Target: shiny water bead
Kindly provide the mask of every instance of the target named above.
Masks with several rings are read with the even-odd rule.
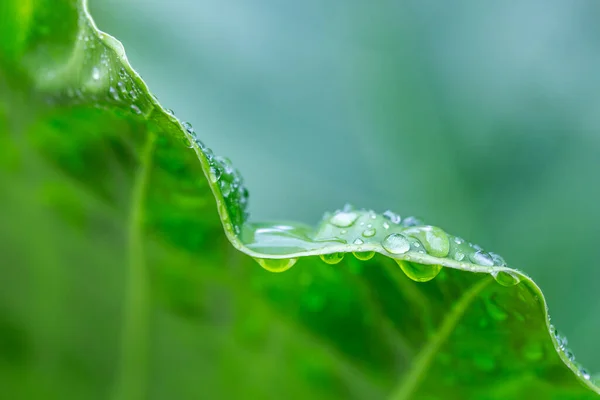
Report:
[[[382,247],[388,252],[392,254],[404,254],[410,250],[410,243],[408,239],[403,235],[398,233],[394,233],[389,235],[384,239],[382,243]]]
[[[376,229],[372,228],[368,228],[362,232],[362,236],[365,237],[373,237],[376,233]]]
[[[459,251],[456,251],[453,257],[456,261],[461,261],[465,258],[465,254]]]
[[[581,367],[579,367],[579,371],[581,375],[584,379],[589,380],[591,379],[591,375],[590,374],[585,368]]]
[[[470,255],[470,260],[474,263],[483,266],[493,266],[494,262],[492,256],[488,253],[484,251],[481,250],[480,249]]]
[[[450,246],[448,236],[442,229],[432,226],[420,226],[418,227],[414,227],[404,230],[404,234],[411,236],[419,240],[423,245],[428,254],[437,257],[444,257],[449,254]]]
[[[193,128],[191,123],[187,122],[183,122],[182,125],[186,131],[190,134],[196,133],[195,132]]]
[[[94,66],[92,69],[92,79],[94,80],[98,80],[100,77],[100,71],[98,67]]]
[[[520,278],[514,273],[509,271],[493,271],[491,274],[496,281],[503,286],[509,287],[517,284],[520,282]]]
[[[364,261],[369,260],[374,257],[375,252],[373,251],[368,251],[366,252],[353,252],[353,255],[358,259]]]
[[[402,221],[402,225],[406,227],[411,227],[416,226],[423,225],[423,221],[416,217],[412,216],[408,216]]]
[[[458,245],[462,244],[463,242],[464,244],[464,239],[463,239],[459,237],[455,237],[454,240],[454,242]]]
[[[390,221],[395,224],[400,224],[401,220],[401,216],[395,213],[390,210],[388,210],[383,213],[383,216]]]
[[[344,253],[342,252],[335,252],[337,253],[324,254],[320,255],[321,260],[328,264],[337,264],[342,261],[344,257]]]
[[[273,259],[255,258],[258,264],[265,269],[271,272],[282,272],[287,270],[293,266],[296,262],[298,260],[293,258],[291,259]]]
[[[442,265],[430,265],[420,264],[402,260],[395,260],[400,267],[407,276],[411,279],[418,282],[425,282],[429,281],[433,279],[438,275],[442,268]]]
[[[358,213],[351,211],[338,211],[330,218],[329,222],[333,225],[337,227],[343,228],[351,226],[355,223],[358,218]]]
[[[364,244],[364,241],[362,239],[358,238],[356,238],[353,242],[354,245],[360,245]]]
[[[504,259],[499,255],[495,253],[491,252],[489,254],[491,257],[495,266],[506,266],[506,263]]]

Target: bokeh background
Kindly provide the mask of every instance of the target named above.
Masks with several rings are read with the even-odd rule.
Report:
[[[522,0],[518,2],[363,1],[189,0],[89,0],[98,26],[123,41],[131,62],[165,106],[174,110],[179,117],[192,123],[204,141],[218,153],[229,156],[243,174],[251,194],[250,211],[254,220],[298,220],[315,224],[324,212],[349,202],[357,206],[416,215],[503,255],[510,265],[530,273],[546,294],[553,323],[566,335],[577,359],[594,372],[600,371],[600,117],[600,1]]]

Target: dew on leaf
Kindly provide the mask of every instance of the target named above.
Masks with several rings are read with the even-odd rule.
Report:
[[[465,258],[465,254],[459,251],[456,251],[453,257],[457,261],[461,261]]]
[[[358,218],[358,214],[356,212],[348,211],[337,211],[331,218],[329,222],[333,225],[342,228],[348,227],[353,225]]]
[[[401,220],[401,216],[395,213],[390,210],[388,210],[383,213],[383,216],[390,221],[395,224],[400,224]]]
[[[398,233],[394,233],[389,235],[383,240],[382,245],[385,250],[392,254],[403,254],[409,251],[410,247],[410,244],[408,240],[404,235]]]
[[[425,282],[429,281],[433,279],[438,275],[442,268],[442,265],[428,265],[415,263],[407,261],[399,260],[395,260],[400,267],[407,276],[411,279],[418,282]]]
[[[496,281],[503,286],[509,287],[517,284],[520,282],[520,278],[514,273],[509,271],[493,271],[491,274]]]
[[[505,260],[501,256],[496,253],[490,252],[489,254],[491,257],[495,266],[506,266],[506,264]]]
[[[353,244],[357,245],[361,245],[365,243],[364,242],[362,239],[358,238],[356,238],[353,243]]]
[[[353,252],[353,255],[358,259],[364,261],[369,260],[374,257],[375,252],[373,251],[369,251],[367,252]]]
[[[271,272],[282,272],[287,270],[293,266],[296,262],[298,260],[294,258],[288,259],[273,259],[255,258],[258,264],[265,269]]]
[[[344,257],[344,253],[342,252],[334,252],[336,253],[322,254],[320,256],[321,260],[328,264],[337,264],[342,261]]]
[[[372,237],[376,234],[376,230],[374,228],[370,228],[368,229],[367,229],[362,232],[362,236],[365,237]]]
[[[94,80],[98,80],[100,77],[100,72],[98,67],[94,66],[92,69],[92,77]]]
[[[432,226],[424,226],[420,227],[407,228],[404,232],[404,234],[411,236],[419,240],[423,245],[428,254],[437,257],[445,257],[449,252],[450,246],[447,234],[440,228]]]
[[[481,250],[477,250],[477,251],[471,254],[470,256],[470,260],[474,263],[478,265],[485,266],[493,266],[494,262],[491,255],[490,254],[486,252]]]

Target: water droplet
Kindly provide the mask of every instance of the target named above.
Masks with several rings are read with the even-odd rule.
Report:
[[[193,135],[195,132],[193,128],[191,123],[187,122],[183,122],[182,126],[183,126],[186,131],[190,134]]]
[[[575,357],[573,353],[568,349],[566,349],[565,352],[565,354],[570,361],[573,362],[575,361]]]
[[[231,185],[228,181],[224,180],[221,180],[220,183],[221,191],[224,198],[225,196],[225,198],[229,196],[231,192]]]
[[[491,252],[488,254],[491,256],[495,266],[506,266],[506,263],[504,259],[499,255],[495,253]]]
[[[171,109],[167,109],[165,110],[167,114],[171,116],[175,116],[175,112]]]
[[[503,286],[509,287],[515,285],[520,282],[520,278],[514,273],[509,271],[493,271],[491,274],[497,282]]]
[[[117,86],[122,94],[126,95],[127,93],[127,89],[124,83],[125,82],[119,81],[117,82]]]
[[[329,222],[333,225],[341,228],[348,227],[354,224],[354,223],[358,218],[358,214],[354,212],[339,211],[331,217]]]
[[[409,216],[409,217],[404,218],[402,225],[406,227],[411,227],[416,226],[423,225],[423,222],[418,218],[413,216]]]
[[[218,181],[221,177],[222,176],[222,172],[221,169],[213,166],[211,166],[210,169],[211,177],[211,181],[214,183]]]
[[[396,224],[400,224],[401,220],[401,216],[395,213],[390,210],[388,210],[383,213],[383,215],[384,217],[389,220],[393,223]]]
[[[100,72],[98,68],[99,67],[94,66],[92,69],[92,77],[94,80],[98,80],[100,77]]]
[[[320,255],[321,260],[328,264],[337,264],[342,261],[344,257],[344,253],[340,252],[335,252],[337,253],[324,254]]]
[[[442,269],[442,265],[427,265],[421,264],[400,260],[395,260],[406,275],[411,279],[418,282],[426,282],[431,280],[437,276]]]
[[[476,264],[483,266],[493,266],[494,262],[491,255],[490,254],[486,252],[481,250],[477,250],[476,252],[470,255],[470,260]]]
[[[116,89],[112,86],[109,87],[109,92],[114,101],[120,101],[120,98],[118,94]]]
[[[374,255],[375,253],[374,251],[370,251],[368,252],[353,252],[353,255],[358,259],[364,261],[371,259]]]
[[[454,259],[457,261],[461,261],[465,258],[465,254],[459,251],[456,251],[454,255]]]
[[[581,367],[580,366],[579,371],[584,379],[589,380],[591,379],[591,375],[590,374],[585,368]]]
[[[140,115],[142,112],[138,106],[134,104],[133,103],[130,107],[135,114]]]
[[[404,254],[410,250],[410,244],[408,240],[404,235],[398,233],[394,233],[389,235],[383,240],[382,245],[385,250],[392,254]]]
[[[423,226],[421,227],[415,227],[404,230],[404,233],[410,236],[417,238],[423,245],[428,254],[437,257],[445,257],[449,252],[450,246],[448,237],[442,229],[432,226]]]
[[[387,230],[387,228],[388,230],[390,226],[387,222],[383,222],[382,227],[383,225],[383,228]]]
[[[293,266],[296,263],[297,259],[271,259],[255,258],[259,265],[265,269],[271,272],[282,272],[287,270]]]
[[[362,232],[362,236],[367,237],[372,237],[376,234],[376,230],[374,228],[370,228],[368,229],[367,229]]]
[[[463,243],[464,243],[464,239],[463,239],[459,237],[455,237],[454,240],[455,243],[459,245]]]
[[[564,350],[568,345],[568,339],[564,336],[563,336],[557,331],[555,331],[555,337],[557,341],[558,347]]]
[[[358,238],[356,238],[353,243],[353,244],[357,245],[361,245],[365,243],[364,242],[362,239]]]

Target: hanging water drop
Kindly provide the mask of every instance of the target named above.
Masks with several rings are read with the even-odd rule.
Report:
[[[291,259],[273,259],[255,258],[258,264],[265,269],[271,272],[282,272],[287,270],[293,266],[296,262],[298,260],[293,258]]]
[[[382,247],[387,251],[392,254],[404,254],[410,250],[410,244],[408,240],[404,235],[398,233],[394,233],[389,235],[384,239],[382,243]]]
[[[401,220],[401,216],[395,213],[390,210],[388,210],[383,213],[383,216],[390,221],[395,224],[400,224]]]
[[[344,257],[344,253],[340,252],[335,252],[337,253],[324,254],[320,255],[321,260],[328,264],[337,264],[342,261]]]
[[[476,252],[471,254],[470,257],[471,261],[476,264],[483,266],[493,266],[494,262],[491,255],[490,254],[486,252],[481,250],[477,250]]]
[[[520,282],[520,278],[514,273],[509,271],[501,270],[499,271],[493,271],[491,274],[497,282],[503,286],[509,287],[517,284]]]
[[[362,236],[368,238],[368,237],[372,237],[376,234],[376,230],[374,228],[371,228],[367,229],[362,232]]]
[[[406,275],[411,279],[418,282],[425,282],[429,281],[433,279],[438,275],[442,268],[442,265],[427,265],[421,264],[400,260],[395,260]]]
[[[333,225],[342,228],[348,227],[354,224],[358,218],[358,214],[356,212],[348,211],[337,211],[331,218],[329,222]]]
[[[369,251],[367,252],[353,252],[353,255],[358,259],[364,261],[369,260],[374,257],[375,252],[373,251]]]

